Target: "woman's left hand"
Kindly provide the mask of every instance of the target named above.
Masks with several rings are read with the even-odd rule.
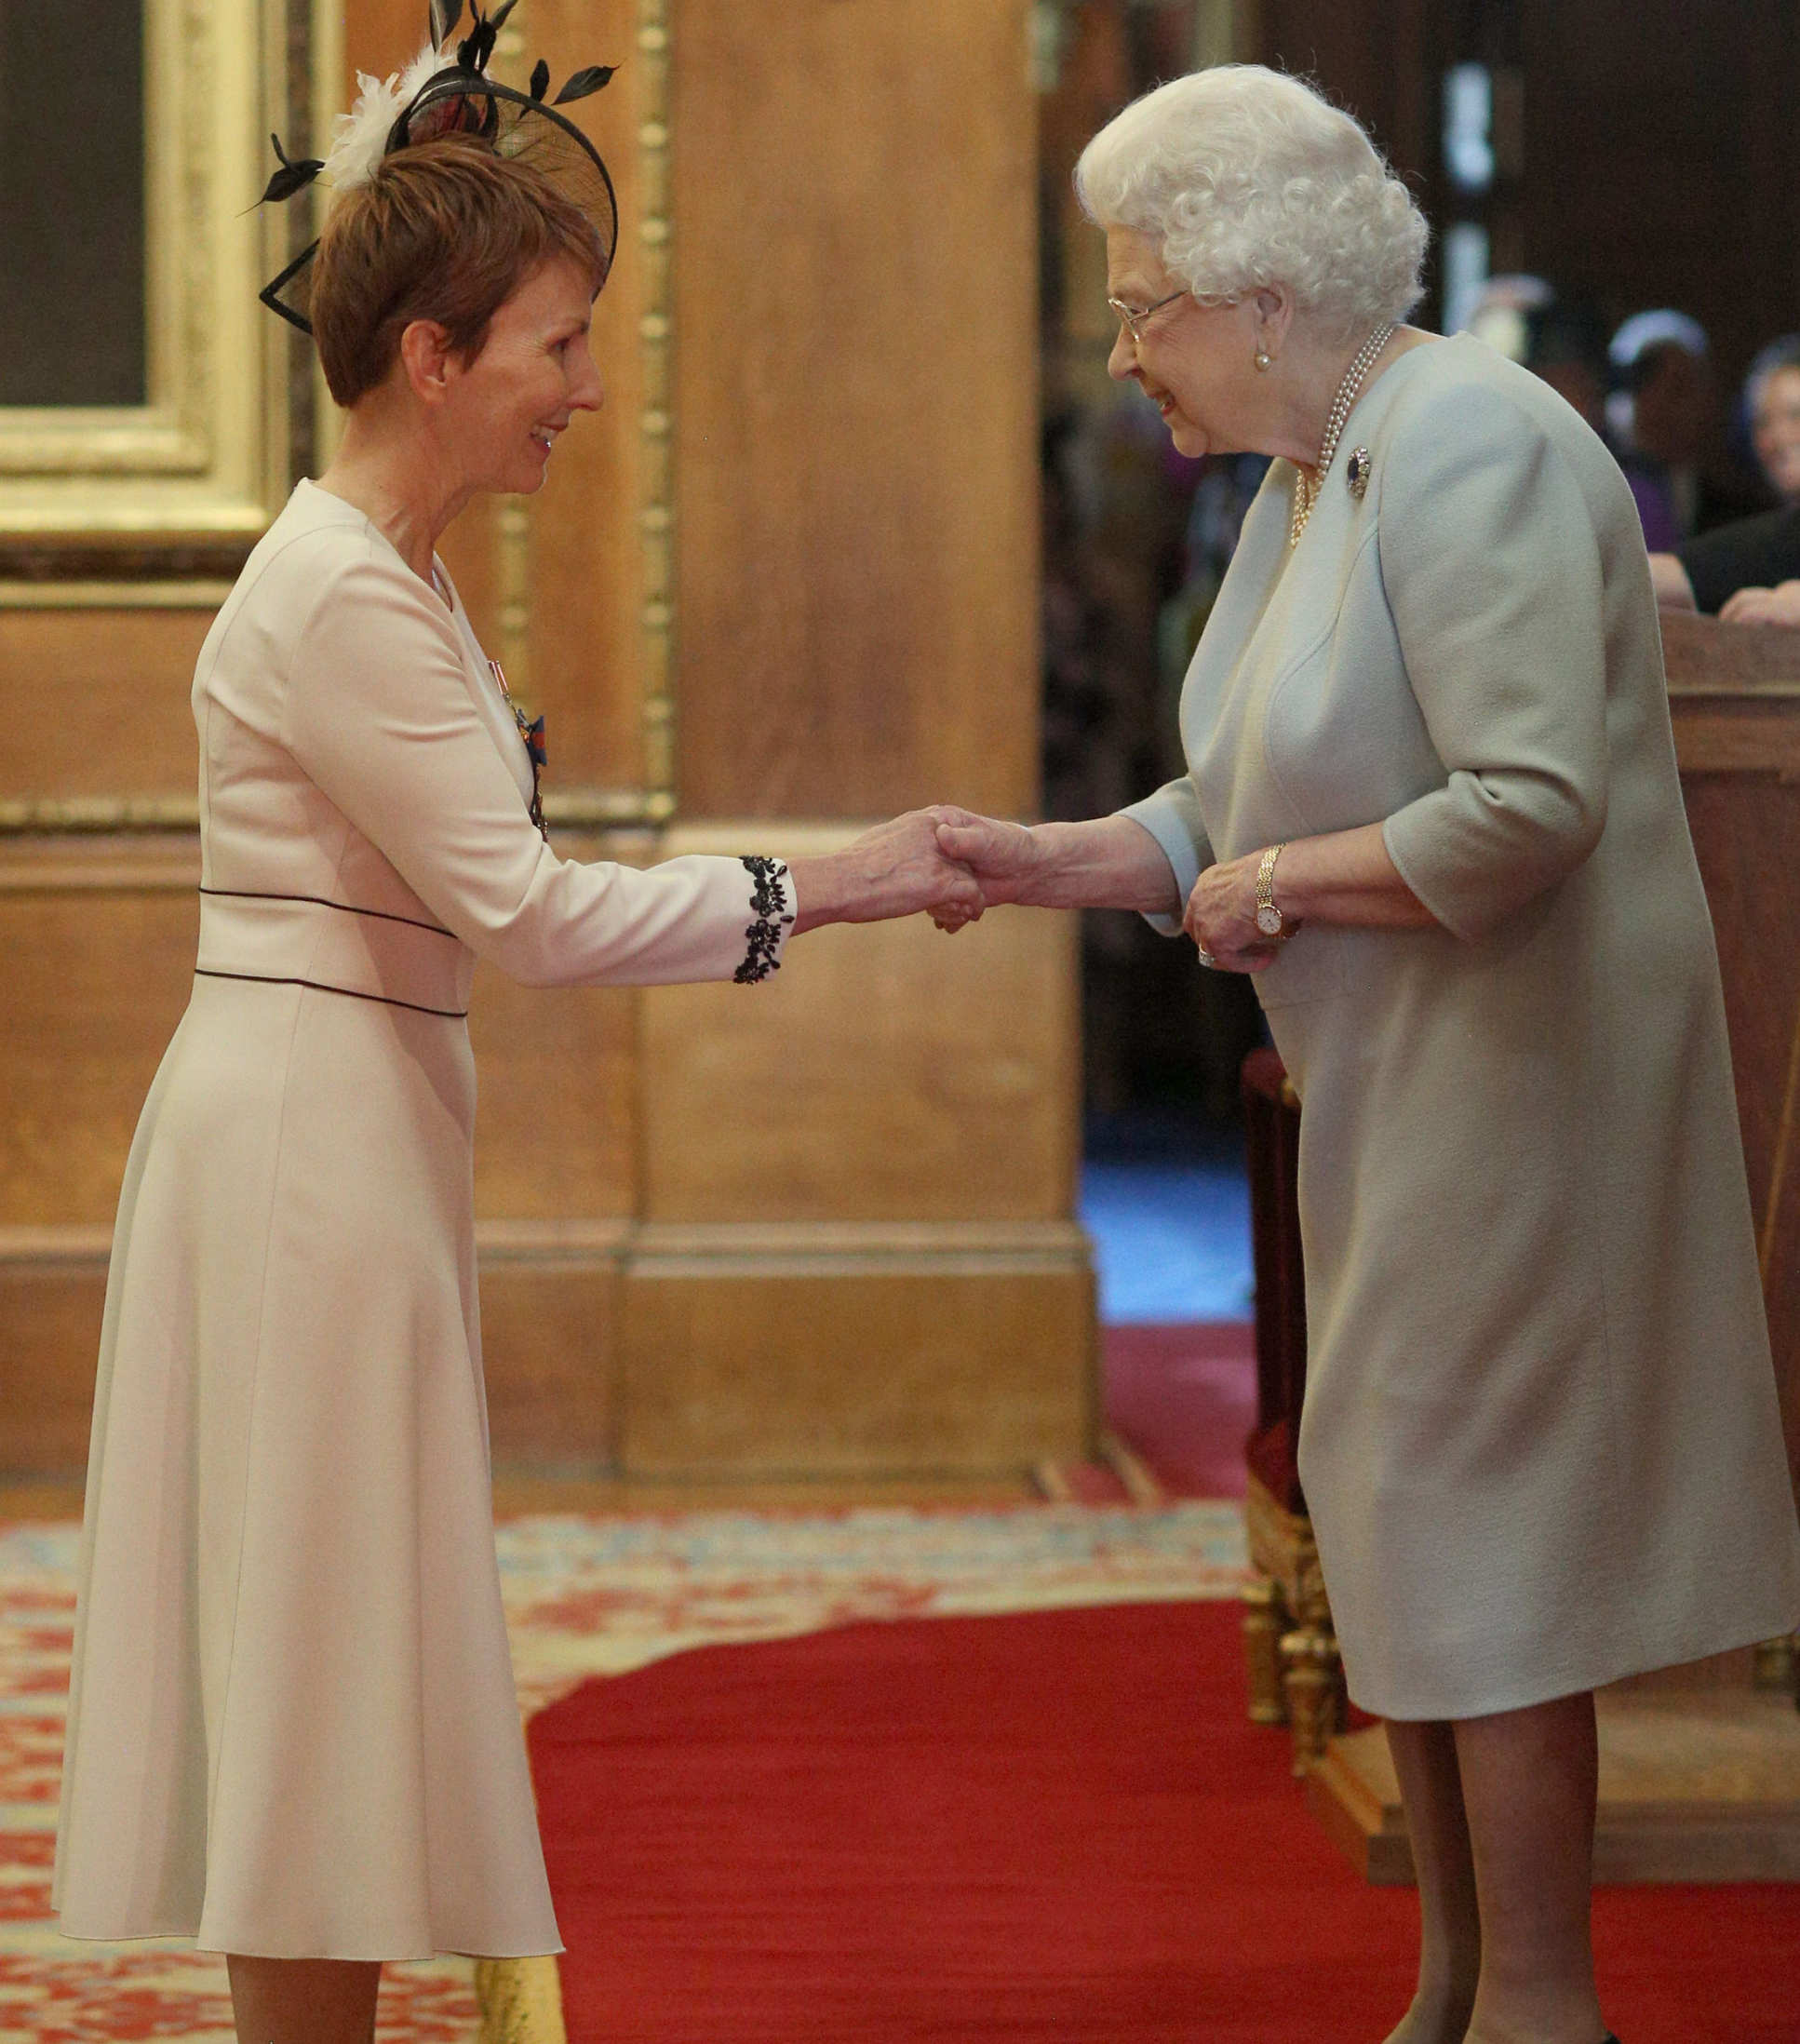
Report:
[[[1182,926],[1200,949],[1202,962],[1220,970],[1255,973],[1263,969],[1276,957],[1284,939],[1268,938],[1256,926],[1256,876],[1262,854],[1258,853],[1203,869],[1189,894]]]

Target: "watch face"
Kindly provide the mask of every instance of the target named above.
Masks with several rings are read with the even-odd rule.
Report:
[[[1272,905],[1259,906],[1256,916],[1257,927],[1264,935],[1276,935],[1281,933],[1283,923],[1283,918],[1281,910]]]

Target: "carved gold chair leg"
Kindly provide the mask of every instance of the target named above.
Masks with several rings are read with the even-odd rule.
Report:
[[[1243,1628],[1251,1722],[1277,1727],[1288,1723],[1288,1708],[1283,1678],[1281,1642],[1293,1624],[1279,1585],[1269,1576],[1257,1573],[1246,1586],[1243,1595]]]
[[[1293,1739],[1293,1772],[1297,1776],[1307,1775],[1320,1763],[1331,1736],[1346,1728],[1347,1699],[1336,1635],[1326,1628],[1314,1626],[1290,1631],[1281,1641],[1283,1685]]]
[[[1791,1634],[1762,1643],[1755,1649],[1753,1666],[1753,1679],[1756,1688],[1775,1690],[1793,1695],[1800,1704],[1800,1634]]]

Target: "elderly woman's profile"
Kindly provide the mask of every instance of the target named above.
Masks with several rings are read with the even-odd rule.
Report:
[[[794,935],[821,923],[978,906],[969,876],[942,857],[926,814],[902,819],[825,858],[681,857],[643,871],[557,858],[541,830],[534,751],[433,546],[452,516],[478,492],[537,491],[561,435],[603,397],[588,331],[617,231],[610,181],[587,141],[547,103],[487,82],[493,21],[448,47],[458,7],[437,7],[437,41],[405,75],[367,88],[325,170],[337,188],[321,241],[263,294],[314,334],[344,433],[329,468],[302,484],[254,552],[204,642],[192,693],[200,747],[201,924],[192,1002],[153,1083],[126,1171],[109,1280],[87,1495],[54,1899],[66,1934],[108,1940],[179,1934],[226,1955],[241,2044],[368,2044],[382,1960],[449,1953],[516,1957],[557,1951],[499,1598],[477,1314],[471,1164],[475,1091],[465,1012],[477,956],[532,985],[766,980]],[[270,194],[290,194],[319,166],[283,164]]]
[[[1298,1458],[1353,1699],[1386,1719],[1418,1876],[1422,1932],[1417,1995],[1390,2044],[1600,2044],[1605,2029],[1588,1930],[1596,1785],[1595,1687],[1788,1632],[1800,1613],[1800,1542],[1781,1445],[1712,932],[1677,782],[1651,576],[1631,490],[1603,443],[1547,385],[1469,337],[1444,340],[1403,324],[1419,296],[1426,222],[1356,123],[1298,81],[1256,67],[1221,67],[1162,86],[1094,137],[1076,172],[1081,200],[1106,236],[1116,376],[1142,388],[1184,455],[1243,450],[1275,456],[1187,675],[1180,720],[1188,773],[1114,817],[1030,827],[961,814],[937,834],[994,902],[1132,908],[1196,940],[1204,965],[1254,975],[1275,1042],[1303,1099],[1299,1189],[1310,1351]]]

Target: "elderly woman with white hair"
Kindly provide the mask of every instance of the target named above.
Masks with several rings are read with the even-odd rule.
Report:
[[[1139,384],[1185,455],[1251,450],[1275,457],[1187,677],[1180,718],[1189,773],[1114,817],[1029,827],[961,814],[937,833],[995,902],[1132,908],[1196,940],[1206,966],[1251,974],[1303,1106],[1299,1189],[1311,1352],[1298,1457],[1353,1698],[1386,1719],[1418,1869],[1423,1940],[1417,1994],[1394,2044],[1596,2044],[1604,2030],[1588,1923],[1597,1768],[1592,1689],[1619,1677],[1784,1633],[1800,1614],[1800,1554],[1758,1282],[1713,941],[1677,785],[1650,577],[1631,491],[1601,442],[1547,385],[1468,336],[1446,341],[1400,324],[1417,299],[1427,226],[1357,124],[1299,82],[1256,67],[1220,67],[1170,83],[1126,109],[1088,145],[1076,176],[1084,207],[1107,235],[1115,376]]]

